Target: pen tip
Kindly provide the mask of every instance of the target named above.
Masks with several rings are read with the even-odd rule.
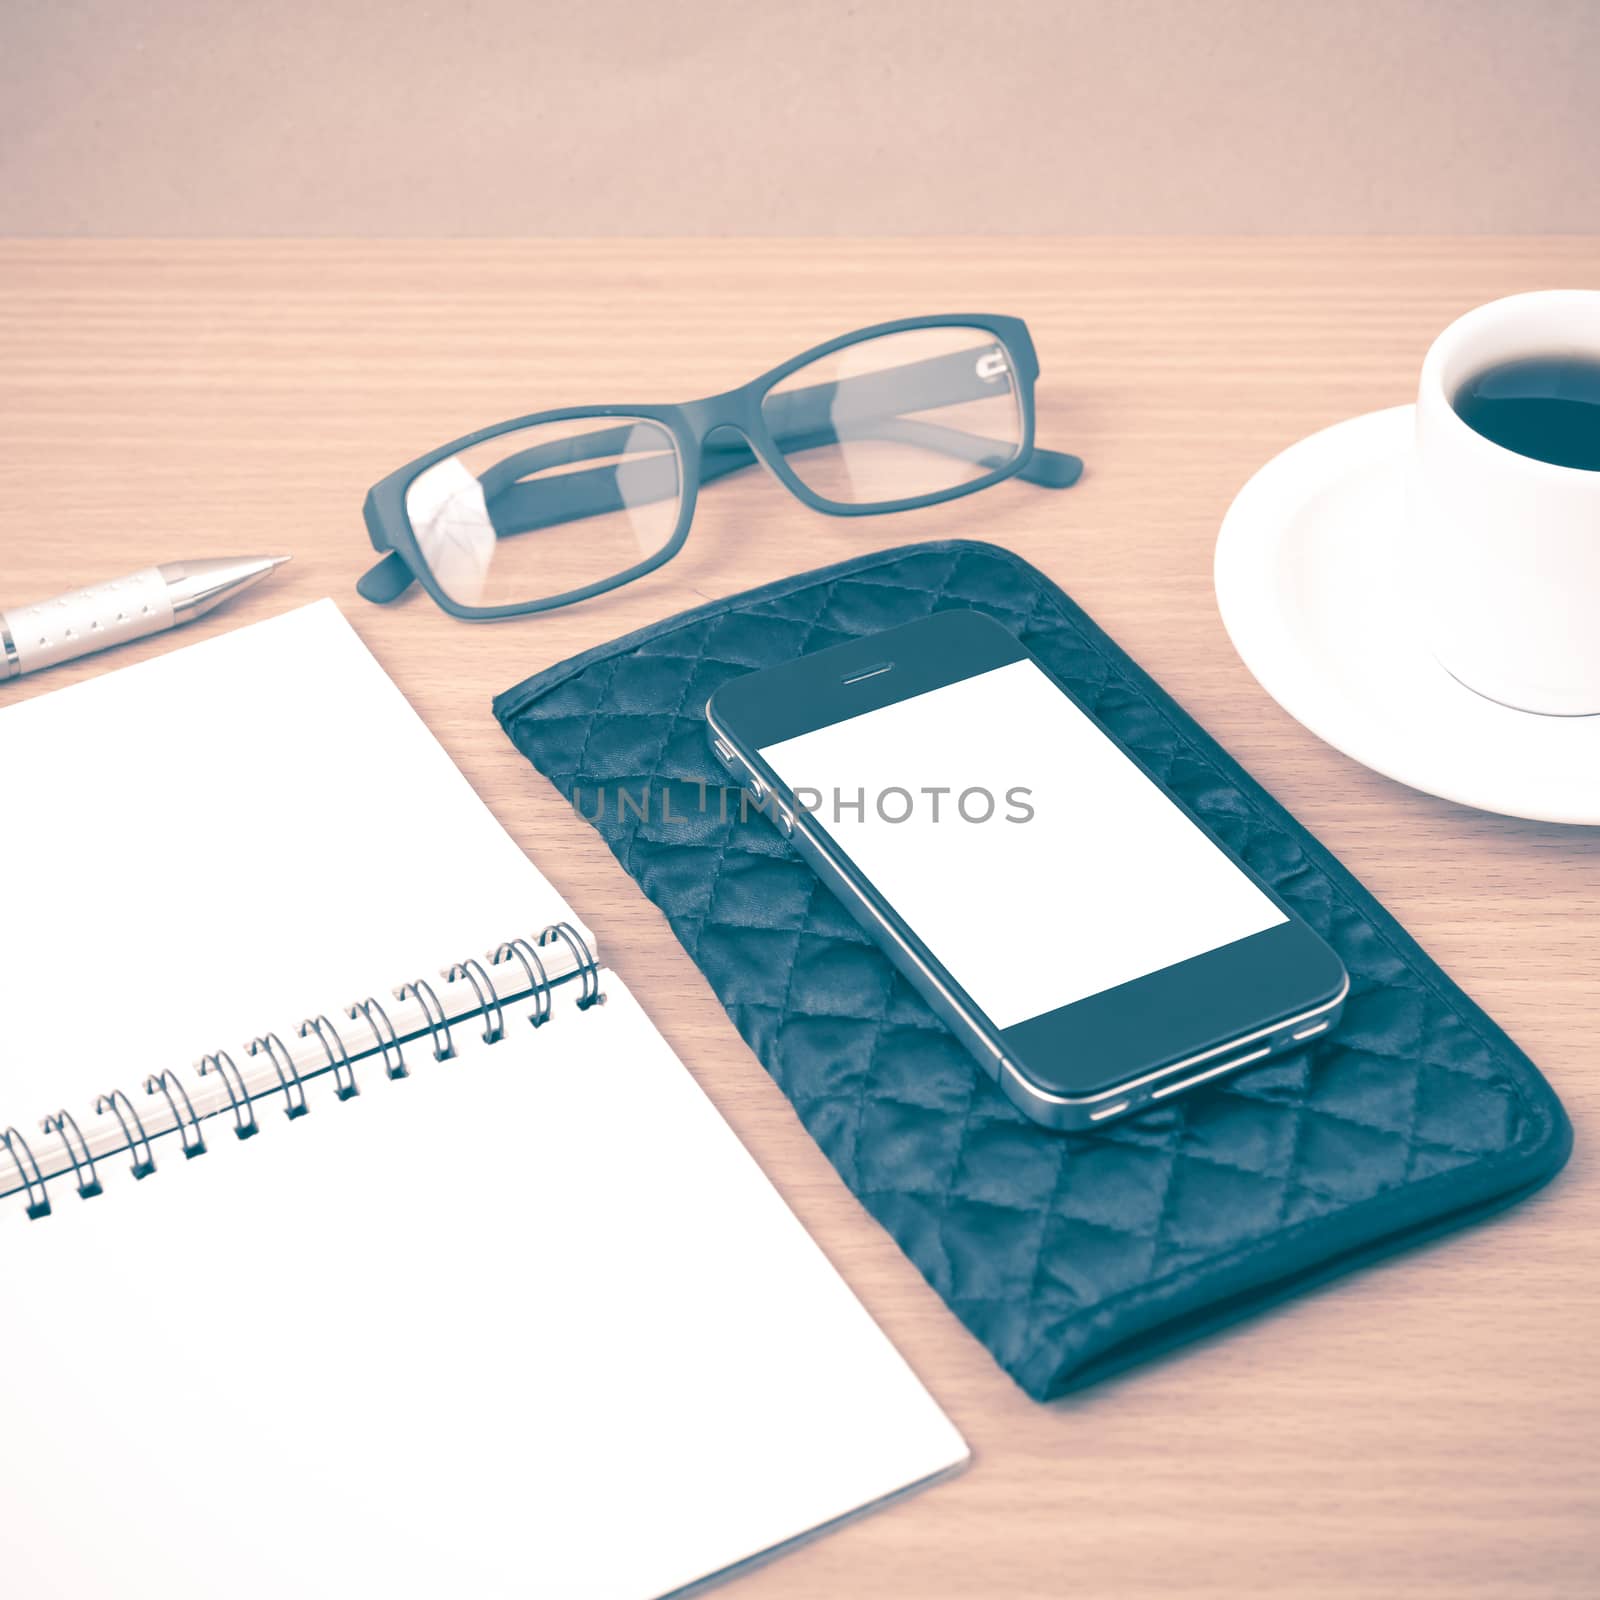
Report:
[[[275,569],[280,566],[290,561],[292,557],[287,555],[273,557],[267,558],[271,569]]]

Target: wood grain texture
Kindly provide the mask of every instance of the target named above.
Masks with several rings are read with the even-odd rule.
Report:
[[[977,1459],[964,1477],[837,1532],[744,1578],[729,1591],[758,1600],[843,1595],[989,1600],[993,1597],[1538,1597],[1595,1593],[1600,1562],[1600,1283],[1594,1268],[1600,1184],[1587,1141],[1596,1119],[1600,833],[1500,819],[1420,795],[1356,766],[1291,721],[1255,684],[1230,649],[1211,597],[1210,552],[1229,498],[1264,459],[1316,427],[1408,398],[1434,332],[1469,305],[1519,289],[1600,281],[1600,240],[1257,240],[518,243],[17,242],[0,245],[0,606],[167,559],[286,550],[296,559],[278,579],[197,626],[0,689],[8,703],[331,592],[512,834],[598,931],[604,950],[829,1254],[971,1440]],[[699,601],[874,548],[951,535],[989,538],[1015,549],[1063,585],[1357,873],[1547,1072],[1574,1115],[1578,1150],[1562,1178],[1503,1218],[1362,1273],[1144,1370],[1046,1408],[1023,1399],[842,1186],[650,906],[599,842],[506,742],[488,712],[493,694],[562,657]],[[887,519],[814,517],[762,475],[714,486],[681,558],[620,594],[540,619],[495,626],[458,624],[417,596],[388,610],[364,606],[351,587],[369,558],[359,507],[368,484],[425,448],[480,424],[550,405],[687,398],[728,386],[828,335],[893,315],[976,307],[1025,315],[1040,349],[1040,441],[1081,452],[1089,466],[1081,486],[1059,496],[1016,482],[950,507]]]

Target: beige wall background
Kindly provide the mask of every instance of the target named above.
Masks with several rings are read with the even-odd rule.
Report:
[[[1600,231],[1600,0],[812,0],[704,0],[697,5],[628,0],[334,0],[196,5],[174,0],[0,0],[0,231],[9,234],[266,234],[465,235]]]

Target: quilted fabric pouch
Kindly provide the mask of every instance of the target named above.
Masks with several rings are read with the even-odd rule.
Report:
[[[1447,978],[1359,883],[1047,578],[1012,554],[987,544],[945,541],[883,552],[769,585],[674,617],[537,674],[495,701],[495,713],[518,748],[598,827],[621,862],[663,912],[743,1035],[843,1178],[977,1338],[1032,1397],[1046,1400],[1330,1276],[1513,1201],[1552,1176],[1567,1158],[1571,1132],[1555,1094],[1509,1038]],[[1035,1127],[1016,1111],[762,816],[718,804],[724,778],[708,747],[702,708],[725,679],[950,607],[977,607],[1009,627],[1094,717],[1309,921],[1343,958],[1353,982],[1342,1026],[1307,1049],[1095,1132],[1065,1135]]]

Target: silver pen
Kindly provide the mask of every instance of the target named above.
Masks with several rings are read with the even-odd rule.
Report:
[[[0,679],[8,679],[195,620],[249,587],[291,558],[282,557],[218,558],[164,564],[30,605],[0,611]]]

